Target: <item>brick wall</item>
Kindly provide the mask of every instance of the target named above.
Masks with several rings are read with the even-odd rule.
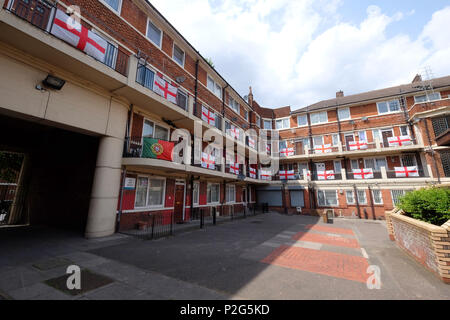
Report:
[[[391,211],[393,212],[386,212],[388,230],[390,239],[396,242],[398,246],[426,268],[438,276],[446,283],[450,284],[450,220],[440,227],[405,216],[400,212]]]

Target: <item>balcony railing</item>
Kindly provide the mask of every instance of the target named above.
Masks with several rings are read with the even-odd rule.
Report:
[[[123,156],[125,158],[152,158],[164,160],[169,161],[162,151],[159,146],[151,152],[144,152],[144,144],[145,144],[143,136],[133,136],[131,137],[126,137],[124,145]],[[160,141],[163,141],[165,145],[169,147],[173,147],[179,143],[179,142],[168,141],[163,139],[156,139]],[[182,150],[179,156],[183,157]]]
[[[44,0],[17,0],[15,1],[10,1],[6,8],[9,12],[26,21],[36,27],[50,34],[54,24],[54,17],[56,13],[56,3],[52,3]],[[127,53],[121,49],[108,42],[107,46],[104,61],[96,60],[102,63],[113,69],[122,75],[127,76],[128,63],[129,57]],[[83,20],[83,27],[86,25]],[[57,38],[63,41],[64,39]]]
[[[407,175],[409,176],[398,176],[394,170],[388,170],[386,171],[388,180],[389,179],[397,179],[414,178],[420,178],[427,177],[422,169],[418,169],[418,175],[420,176]]]

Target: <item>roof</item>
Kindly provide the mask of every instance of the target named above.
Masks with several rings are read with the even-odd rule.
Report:
[[[292,114],[318,110],[326,108],[358,103],[373,100],[392,97],[400,95],[414,93],[423,91],[423,86],[429,85],[429,81],[425,81],[421,82],[416,82],[383,89],[366,92],[363,93],[325,100],[316,103],[306,107],[293,111]],[[450,86],[450,75],[445,77],[437,78],[431,80],[434,89],[438,88]]]

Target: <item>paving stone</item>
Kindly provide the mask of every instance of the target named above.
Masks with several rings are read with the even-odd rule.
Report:
[[[32,264],[33,267],[37,269],[45,271],[46,270],[54,269],[55,268],[66,266],[73,264],[74,263],[70,260],[65,258],[57,257],[53,257],[55,258],[51,258],[39,261]]]

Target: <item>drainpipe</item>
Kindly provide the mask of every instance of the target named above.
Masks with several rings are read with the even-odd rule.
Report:
[[[117,215],[116,231],[114,232],[118,232],[120,228],[120,221],[122,213],[123,205],[123,197],[125,181],[127,172],[126,167],[123,167],[123,175],[121,188],[120,193],[120,199],[118,217]]]
[[[358,218],[361,219],[361,211],[359,203],[357,190],[356,185],[356,184],[353,185],[354,189],[354,194],[356,202],[358,213]]]
[[[192,174],[190,177],[190,200],[191,198],[190,207],[190,218],[192,219],[193,212],[194,206],[193,198],[194,192],[194,187],[193,189],[194,183],[194,177]],[[200,189],[199,191],[199,196],[200,194]]]
[[[370,186],[368,186],[369,195],[370,203],[372,211],[372,214],[373,220],[376,220],[375,210],[373,198],[372,194],[372,190]]]
[[[423,120],[425,124],[425,128],[430,149],[431,149],[431,153],[433,161],[438,180],[438,184],[441,184],[441,179],[437,164],[437,162],[435,156],[435,152],[433,148],[432,147],[432,143],[428,125],[427,121],[426,120],[428,119],[421,119]]]
[[[126,148],[128,154],[130,152],[131,142],[131,138],[133,122],[134,109],[134,105],[132,104],[131,103],[128,117],[127,128],[126,137],[127,141],[125,142],[127,143]]]

